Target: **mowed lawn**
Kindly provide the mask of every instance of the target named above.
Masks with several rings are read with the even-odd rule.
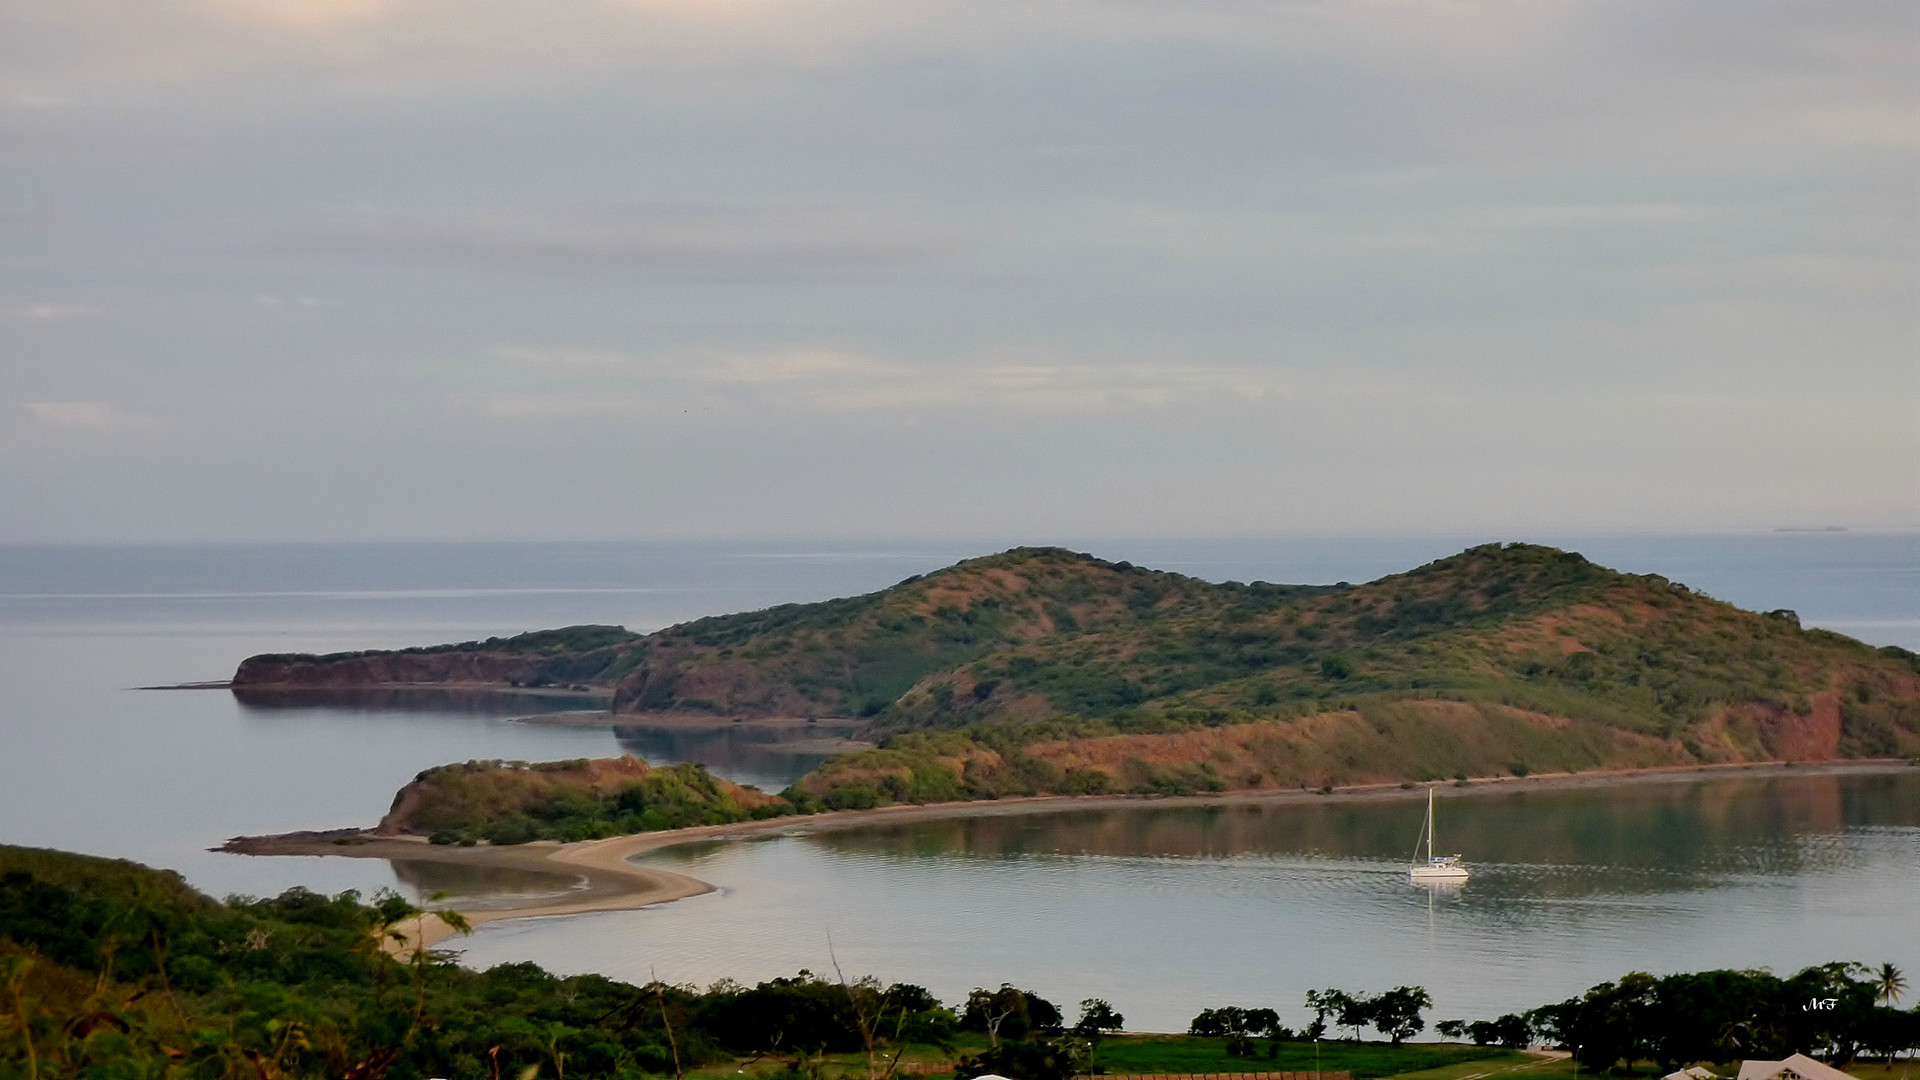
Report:
[[[1516,1080],[1554,1076],[1553,1064],[1513,1051],[1489,1047],[1411,1043],[1396,1048],[1385,1042],[1321,1041],[1317,1068],[1326,1072],[1346,1071],[1357,1080],[1404,1075],[1410,1080],[1467,1080],[1513,1072]],[[1316,1068],[1313,1042],[1281,1042],[1276,1056],[1268,1057],[1268,1043],[1259,1040],[1255,1057],[1234,1057],[1226,1053],[1226,1039],[1175,1035],[1110,1035],[1101,1041],[1095,1060],[1108,1075],[1282,1072],[1311,1072]],[[773,1056],[708,1066],[686,1072],[686,1080],[746,1080],[783,1070],[785,1061]],[[968,1032],[960,1034],[952,1054],[917,1045],[901,1056],[904,1061],[922,1063],[947,1062],[988,1048],[985,1036]],[[823,1076],[865,1079],[865,1058],[859,1054],[832,1054],[823,1059]],[[939,1075],[915,1076],[911,1080],[942,1080]]]
[[[1115,1035],[1101,1040],[1096,1061],[1110,1074],[1279,1072],[1283,1071],[1346,1071],[1358,1080],[1443,1069],[1472,1063],[1479,1067],[1436,1076],[1431,1080],[1455,1080],[1473,1072],[1488,1072],[1536,1060],[1523,1054],[1498,1048],[1412,1043],[1394,1047],[1385,1042],[1322,1041],[1317,1044],[1297,1041],[1282,1042],[1272,1049],[1266,1040],[1256,1040],[1254,1057],[1229,1056],[1226,1039],[1171,1035]]]
[[[1577,1070],[1569,1060],[1544,1059],[1512,1050],[1451,1044],[1408,1043],[1396,1048],[1386,1042],[1321,1041],[1318,1046],[1318,1068],[1325,1072],[1347,1071],[1357,1080],[1572,1080],[1593,1077],[1591,1070]],[[1265,1040],[1257,1041],[1255,1057],[1228,1056],[1224,1039],[1177,1035],[1123,1034],[1103,1038],[1097,1053],[1097,1065],[1110,1076],[1153,1074],[1223,1074],[1265,1072],[1311,1072],[1316,1068],[1313,1042],[1282,1042],[1272,1058]],[[686,1080],[749,1080],[784,1070],[785,1059],[772,1056],[712,1065],[687,1071]],[[961,1032],[952,1054],[919,1045],[902,1055],[903,1060],[920,1063],[946,1062],[987,1049],[984,1035]],[[1845,1070],[1860,1080],[1920,1080],[1920,1063],[1902,1059],[1889,1065],[1876,1062],[1855,1062]],[[865,1058],[859,1054],[832,1054],[822,1061],[825,1079],[865,1080]],[[1652,1062],[1639,1062],[1610,1074],[1622,1078],[1652,1078],[1664,1071]],[[943,1080],[942,1074],[903,1076],[899,1080]],[[1729,1076],[1739,1065],[1723,1063],[1716,1069]]]

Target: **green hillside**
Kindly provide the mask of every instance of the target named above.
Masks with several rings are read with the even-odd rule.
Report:
[[[1146,735],[1244,724],[1287,725],[1311,716],[1354,716],[1377,733],[1398,726],[1398,748],[1431,742],[1434,762],[1398,773],[1471,772],[1520,752],[1574,766],[1920,755],[1920,670],[1914,654],[1801,627],[1793,612],[1749,613],[1654,575],[1623,575],[1552,547],[1489,544],[1369,584],[1325,586],[1215,583],[1052,548],[1024,548],[970,560],[865,596],[700,619],[637,638],[615,628],[584,628],[401,654],[255,658],[256,676],[340,681],[342,672],[417,681],[547,677],[611,688],[616,713],[714,717],[845,716],[864,718],[877,737],[936,731],[1013,730],[1022,746],[1055,737]],[[1291,728],[1293,742],[1341,742],[1341,756],[1377,754],[1355,730],[1306,737]],[[1365,767],[1292,769],[1275,760],[1260,768],[1271,776],[1371,777]]]
[[[1903,755],[1920,752],[1920,684],[1912,654],[1801,627],[1792,612],[1745,612],[1661,578],[1620,574],[1563,551],[1529,545],[1489,545],[1363,585],[1323,587],[1218,584],[1051,549],[1022,549],[974,560],[866,597],[699,620],[647,637],[635,667],[619,685],[616,710],[703,712],[721,715],[860,715],[883,734],[1012,722],[1103,721],[1121,731],[1283,719],[1389,699],[1436,698],[1497,704],[1684,743],[1700,761],[1761,755],[1761,742],[1806,743],[1802,757]]]

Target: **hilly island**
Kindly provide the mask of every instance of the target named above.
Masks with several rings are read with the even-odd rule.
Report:
[[[1372,583],[1323,586],[1217,583],[1052,548],[1022,548],[964,562],[863,596],[699,619],[641,636],[618,627],[584,626],[402,651],[250,657],[233,676],[235,692],[412,687],[563,688],[609,694],[613,721],[856,720],[878,748],[839,755],[776,796],[721,781],[694,764],[653,769],[636,760],[544,763],[471,762],[428,770],[402,791],[376,833],[460,844],[583,839],[822,811],[1049,795],[1173,795],[1465,781],[1476,778],[1751,763],[1920,758],[1920,656],[1801,626],[1793,611],[1747,612],[1656,575],[1625,575],[1548,546],[1488,544]]]

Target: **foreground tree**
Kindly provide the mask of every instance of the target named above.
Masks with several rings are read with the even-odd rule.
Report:
[[[1099,1040],[1105,1033],[1119,1031],[1124,1028],[1124,1017],[1103,999],[1086,999],[1081,1002],[1081,1014],[1074,1028],[1074,1033],[1097,1047]]]
[[[1373,1026],[1389,1038],[1392,1045],[1397,1047],[1405,1039],[1420,1033],[1426,1026],[1421,1014],[1432,1005],[1431,996],[1420,986],[1401,986],[1377,995],[1367,1002],[1367,1013]]]
[[[1034,1033],[1056,1033],[1062,1029],[1062,1015],[1057,1007],[1037,994],[1003,983],[998,990],[990,991],[977,987],[968,995],[960,1020],[961,1029],[987,1033],[991,1048],[998,1048],[1002,1039],[1021,1040]]]
[[[967,1080],[988,1074],[1016,1077],[1020,1080],[1068,1080],[1092,1072],[1090,1047],[1086,1041],[1075,1036],[1049,1036],[1005,1041],[980,1054],[962,1058],[955,1070],[956,1080]]]
[[[1900,998],[1907,988],[1907,982],[1901,970],[1890,962],[1885,962],[1872,974],[1878,1001],[1891,1008],[1898,1006]]]

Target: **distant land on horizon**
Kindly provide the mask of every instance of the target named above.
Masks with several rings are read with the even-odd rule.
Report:
[[[635,722],[843,717],[858,720],[882,748],[839,756],[793,786],[792,799],[832,807],[1055,793],[1220,791],[1699,764],[1920,756],[1920,656],[1801,626],[1793,611],[1748,612],[1657,576],[1620,574],[1572,553],[1530,544],[1487,544],[1369,584],[1312,586],[1207,581],[1055,548],[1021,548],[960,563],[863,596],[698,619],[645,635],[610,626],[579,626],[452,645],[328,655],[266,654],[243,661],[232,680],[235,692],[413,687],[589,689],[610,694],[612,714]]]

